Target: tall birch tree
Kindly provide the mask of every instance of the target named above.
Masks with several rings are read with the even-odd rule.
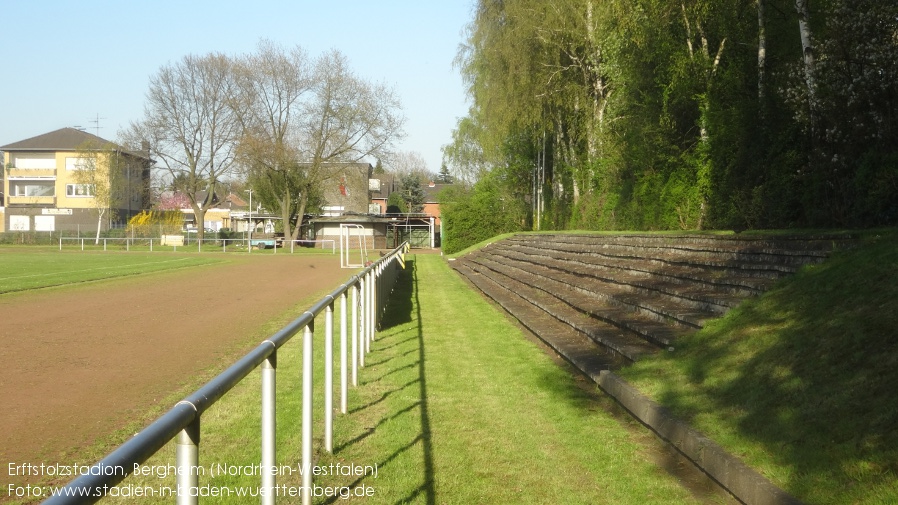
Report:
[[[73,189],[75,196],[83,196],[91,202],[93,211],[97,218],[95,244],[98,244],[104,219],[110,220],[114,218],[115,209],[125,196],[130,197],[124,194],[124,180],[123,175],[124,161],[117,146],[110,143],[103,145],[88,143],[79,147],[77,151],[77,161],[72,177],[76,184]]]

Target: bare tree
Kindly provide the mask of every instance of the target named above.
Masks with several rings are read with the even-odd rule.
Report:
[[[234,165],[236,143],[240,130],[237,111],[232,100],[235,90],[231,60],[224,55],[212,53],[204,56],[185,56],[180,62],[162,67],[151,79],[142,120],[131,124],[123,136],[129,143],[149,142],[152,155],[161,162],[161,166],[172,179],[180,175],[185,184],[183,189],[189,199],[197,222],[199,238],[203,238],[205,211],[212,206],[215,188],[231,172]]]
[[[250,178],[254,188],[268,195],[280,208],[283,216],[285,234],[298,239],[305,211],[316,204],[325,182],[342,174],[327,165],[335,163],[354,163],[369,157],[387,156],[393,144],[401,136],[404,119],[401,115],[399,101],[392,90],[383,85],[372,84],[352,73],[344,56],[336,50],[324,54],[307,67],[299,48],[289,53],[263,42],[258,53],[243,60],[240,103],[247,104],[241,148],[250,168]]]
[[[306,184],[309,189],[318,188],[326,181],[340,175],[324,168],[325,163],[354,163],[370,157],[384,158],[389,156],[394,142],[402,137],[404,120],[399,100],[392,89],[382,84],[374,84],[359,77],[350,70],[346,57],[335,49],[324,54],[317,59],[314,72],[314,84],[312,99],[306,103],[300,135],[300,143],[307,168]],[[304,211],[307,202],[302,200],[300,210]],[[311,193],[307,190],[301,197]]]
[[[261,41],[256,53],[240,58],[235,70],[239,92],[235,99],[236,108],[242,112],[240,118],[242,129],[239,146],[239,158],[247,170],[247,179],[256,192],[258,200],[271,209],[279,209],[284,225],[285,234],[297,239],[299,226],[292,227],[298,216],[301,223],[298,195],[306,191],[302,186],[303,174],[298,162],[300,158],[299,139],[299,127],[302,115],[303,100],[308,98],[312,88],[311,65],[304,51],[298,47],[288,51],[268,41]]]
[[[435,179],[434,174],[428,170],[427,164],[421,154],[415,151],[400,151],[391,157],[389,163],[391,172],[401,177],[409,175],[413,175],[420,179]]]

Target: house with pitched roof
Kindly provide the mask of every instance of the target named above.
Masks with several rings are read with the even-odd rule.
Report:
[[[96,184],[86,184],[77,172],[88,166],[87,157],[92,153],[106,153],[105,157],[97,155],[92,163],[106,163],[110,166],[97,168],[97,173],[109,175],[111,169],[115,177],[115,198],[109,199],[110,204],[101,227],[106,230],[115,223],[123,223],[148,206],[151,159],[147,152],[133,151],[91,134],[74,128],[63,128],[51,132],[1,146],[3,154],[3,200],[0,206],[6,208],[3,222],[5,231],[60,231],[93,230],[97,227],[98,198],[95,198]]]

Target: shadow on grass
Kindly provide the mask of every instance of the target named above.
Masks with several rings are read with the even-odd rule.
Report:
[[[651,382],[658,370],[668,366],[679,369],[686,381],[659,380],[659,399],[683,418],[700,423],[705,413],[712,409],[724,424],[756,448],[744,452],[761,451],[760,460],[772,460],[780,469],[778,478],[789,492],[811,503],[890,503],[898,494],[898,344],[895,332],[898,321],[898,236],[892,236],[799,273],[762,297],[750,301],[681,343],[676,354],[662,357],[665,366],[637,367],[628,377]]]
[[[396,359],[418,353],[417,360],[413,363],[392,369],[364,384],[371,384],[399,372],[417,367],[417,377],[396,388],[386,392],[378,399],[354,410],[353,412],[366,409],[383,402],[389,397],[418,383],[417,399],[411,403],[399,408],[378,420],[376,424],[354,438],[335,448],[335,453],[339,454],[341,450],[366,439],[391,420],[417,412],[420,417],[420,427],[417,433],[412,439],[378,462],[378,467],[383,468],[403,453],[413,449],[421,443],[423,462],[415,468],[420,468],[420,484],[409,490],[406,496],[398,499],[396,503],[406,503],[418,499],[422,494],[428,505],[437,504],[434,479],[433,449],[431,439],[431,426],[427,400],[427,384],[425,358],[425,346],[420,306],[417,289],[417,272],[414,259],[407,257],[405,269],[400,271],[394,288],[380,324],[382,331],[407,323],[413,323],[415,335],[396,342],[391,342],[377,352],[411,343],[417,339],[416,348],[367,365],[371,366],[382,365]],[[358,486],[366,476],[362,476],[348,487]],[[386,338],[400,338],[407,333],[402,332]],[[324,503],[337,503],[340,497],[334,497]],[[379,338],[379,342],[389,342],[383,338]]]

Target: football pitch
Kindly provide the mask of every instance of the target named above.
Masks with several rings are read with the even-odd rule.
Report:
[[[234,361],[270,334],[270,324],[282,325],[302,309],[349,278],[353,272],[340,268],[339,256],[328,254],[224,254],[112,252],[70,252],[34,247],[0,248],[0,399],[0,464],[6,465],[37,461],[93,461],[172,404]]]

